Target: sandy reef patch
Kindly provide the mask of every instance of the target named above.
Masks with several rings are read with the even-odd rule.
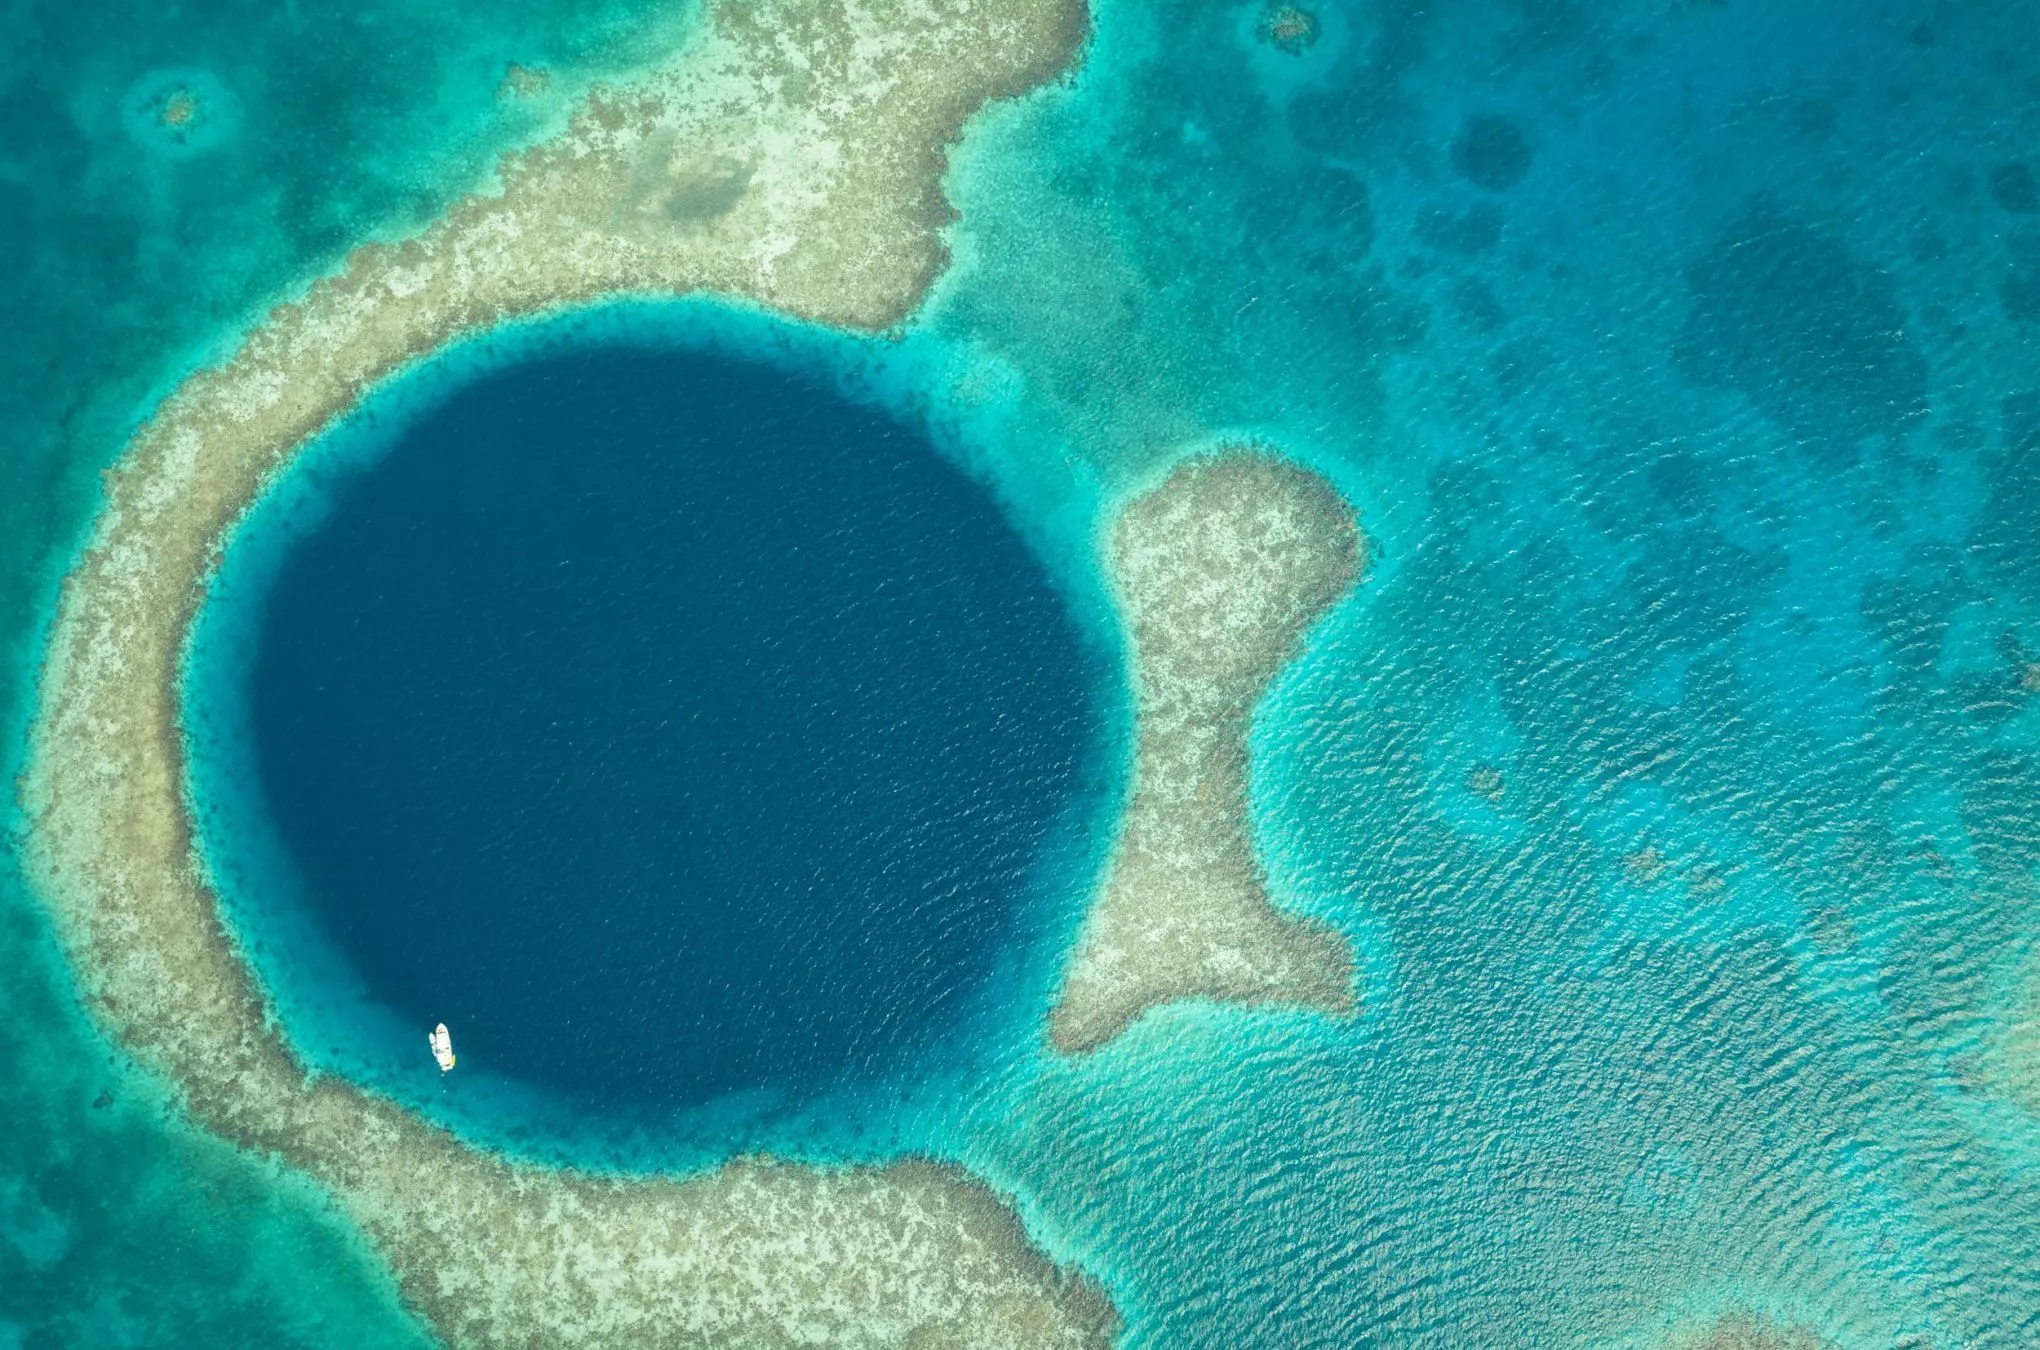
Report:
[[[1353,508],[1316,473],[1263,451],[1243,448],[1191,460],[1122,510],[1107,540],[1107,569],[1130,639],[1136,717],[1134,781],[1105,879],[1093,903],[1049,1024],[1052,1043],[1068,1053],[1104,1045],[1151,1007],[1178,1000],[1304,1005],[1343,1015],[1354,1009],[1354,957],[1344,937],[1324,924],[1278,911],[1270,902],[1250,833],[1247,740],[1253,706],[1317,618],[1356,583],[1364,550]]]

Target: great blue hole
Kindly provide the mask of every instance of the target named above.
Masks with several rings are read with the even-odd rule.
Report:
[[[750,1089],[797,1099],[900,1068],[949,1040],[1018,943],[1044,851],[1075,803],[1098,721],[1094,665],[1057,589],[995,502],[912,427],[809,377],[733,355],[613,344],[532,358],[472,379],[409,423],[381,457],[332,484],[333,510],[281,558],[263,604],[245,694],[249,767],[313,921],[382,1008],[416,1027],[420,1071],[429,1070],[424,1031],[445,1019],[463,1063],[581,1102],[683,1106]]]

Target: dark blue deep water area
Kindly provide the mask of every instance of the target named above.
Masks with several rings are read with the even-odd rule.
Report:
[[[385,453],[331,483],[327,518],[284,555],[269,587],[245,697],[251,766],[306,905],[376,1003],[416,1026],[420,1066],[430,1026],[449,1022],[463,1065],[584,1104],[670,1107],[741,1091],[794,1101],[893,1071],[957,1035],[1026,930],[1025,905],[1047,848],[1074,806],[1094,738],[1096,672],[1061,595],[995,501],[915,429],[812,378],[734,355],[603,343],[518,362],[472,379],[407,422]]]

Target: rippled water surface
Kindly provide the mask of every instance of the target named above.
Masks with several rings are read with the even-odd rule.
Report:
[[[971,1055],[775,1125],[775,1146],[822,1157],[918,1150],[959,1159],[1011,1192],[1042,1242],[1101,1275],[1128,1316],[1129,1346],[1654,1346],[1667,1328],[1739,1303],[1851,1347],[2029,1347],[2040,1335],[2040,14],[2021,0],[1855,5],[1833,0],[1325,0],[1300,51],[1273,44],[1259,4],[1104,2],[1086,64],[1070,83],[982,117],[953,156],[954,267],[896,341],[787,338],[978,476],[1100,643],[1093,544],[1100,511],[1191,445],[1258,436],[1326,472],[1361,508],[1371,572],[1273,689],[1254,723],[1254,826],[1278,901],[1337,923],[1363,955],[1358,1019],[1174,1007],[1081,1061],[1050,1055],[1039,1025],[1086,869],[1033,893]],[[11,767],[18,762],[39,636],[107,465],[148,400],[351,239],[413,225],[549,113],[495,95],[507,61],[547,66],[564,92],[657,50],[686,15],[629,6],[141,7],[115,21],[35,0],[3,19],[10,139],[0,152],[10,340],[0,346],[0,581]],[[307,1194],[177,1126],[80,1016],[40,908],[8,871],[0,932],[0,1345],[395,1344],[414,1337],[372,1264]],[[182,88],[215,120],[166,141],[146,113]],[[765,321],[709,318],[700,330],[754,341]]]

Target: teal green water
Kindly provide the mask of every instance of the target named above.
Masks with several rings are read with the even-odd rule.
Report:
[[[2040,1106],[2005,1093],[1994,1048],[2033,965],[2040,909],[2040,249],[2040,24],[2027,5],[1392,0],[1319,6],[1320,40],[1297,56],[1257,41],[1255,6],[1107,4],[1075,82],[982,118],[955,157],[956,266],[898,343],[841,358],[890,402],[929,410],[943,444],[989,477],[1054,567],[1081,575],[1099,503],[1190,445],[1257,434],[1322,468],[1358,503],[1376,551],[1369,580],[1277,685],[1256,724],[1255,825],[1279,900],[1340,924],[1364,954],[1363,1015],[1348,1027],[1300,1015],[1174,1008],[1083,1062],[1048,1057],[1026,1006],[967,1074],[800,1132],[813,1153],[933,1149],[1013,1190],[1036,1233],[1110,1284],[1136,1346],[1572,1346],[1618,1341],[1736,1298],[1855,1346],[2026,1346],[2040,1341]],[[0,622],[7,635],[8,768],[17,762],[34,642],[105,465],[140,407],[259,305],[359,236],[414,222],[543,114],[503,112],[492,91],[504,60],[551,65],[563,87],[655,49],[674,15],[463,8],[142,12],[114,29],[39,3],[9,18],[11,142],[0,161],[13,337],[0,352]],[[307,1196],[177,1128],[81,1022],[37,907],[5,877],[0,1084],[0,1345],[400,1343],[409,1333],[378,1275]],[[213,144],[139,145],[120,116],[160,70],[205,71],[232,104]]]

